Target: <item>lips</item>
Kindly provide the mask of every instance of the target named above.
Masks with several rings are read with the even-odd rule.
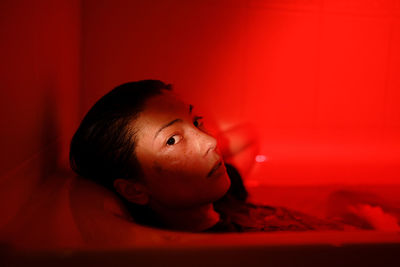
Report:
[[[216,162],[211,170],[208,174],[207,177],[211,177],[222,165],[222,161],[221,160],[217,162]]]

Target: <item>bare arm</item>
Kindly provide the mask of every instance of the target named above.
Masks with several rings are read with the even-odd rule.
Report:
[[[242,176],[248,174],[252,167],[255,161],[255,157],[259,151],[259,138],[254,126],[248,123],[242,123],[231,126],[224,127],[224,129],[218,133],[217,137],[221,150],[223,157],[226,162],[235,166],[239,171]]]

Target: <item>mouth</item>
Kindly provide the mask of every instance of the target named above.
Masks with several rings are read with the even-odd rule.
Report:
[[[209,173],[208,172],[207,177],[210,177],[214,175],[212,174],[214,174],[221,168],[222,164],[222,160],[221,160],[217,162],[216,162]]]

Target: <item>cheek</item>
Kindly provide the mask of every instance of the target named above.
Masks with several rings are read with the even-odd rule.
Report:
[[[176,206],[177,205],[181,205],[186,202],[193,202],[189,200],[197,201],[199,197],[199,191],[208,191],[210,185],[207,182],[204,169],[186,160],[181,160],[167,157],[160,161],[153,161],[152,169],[148,178],[148,185],[153,196],[160,201]]]
[[[185,176],[200,176],[205,175],[208,171],[208,166],[204,160],[198,156],[195,152],[191,151],[181,151],[177,150],[172,153],[160,156],[155,160],[153,161],[152,166],[153,170],[158,174],[168,175]]]

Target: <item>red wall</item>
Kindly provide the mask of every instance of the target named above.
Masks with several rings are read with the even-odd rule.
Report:
[[[301,0],[291,1],[255,0],[217,1],[180,1],[176,0],[136,1],[121,0],[97,1],[20,1],[1,1],[0,41],[2,87],[0,91],[1,139],[0,182],[5,191],[13,186],[29,189],[28,183],[36,184],[50,169],[67,164],[68,143],[80,119],[97,98],[118,84],[126,81],[150,78],[160,79],[174,84],[177,92],[190,101],[213,112],[221,121],[250,121],[258,128],[261,138],[261,154],[266,155],[268,160],[257,165],[250,181],[283,184],[332,183],[398,183],[400,172],[400,76],[396,74],[400,68],[400,1],[367,1]],[[24,177],[27,173],[37,178],[28,180],[9,178],[15,176]]]
[[[160,79],[175,85],[176,91],[193,104],[209,111],[222,122],[250,121],[257,127],[261,138],[261,154],[267,156],[267,161],[257,164],[251,176],[246,178],[247,185],[268,184],[286,185],[323,184],[399,184],[400,170],[400,25],[400,0],[363,1],[359,0],[166,0],[141,1],[121,0],[38,0],[1,0],[0,5],[0,114],[0,212],[0,236],[5,233],[45,244],[46,240],[76,242],[78,231],[64,226],[74,224],[69,204],[69,177],[57,176],[46,180],[48,174],[59,168],[66,168],[69,141],[80,120],[95,100],[118,84],[128,81],[151,78]]]
[[[44,183],[46,175],[61,166],[65,166],[69,140],[78,122],[80,70],[80,36],[81,22],[80,1],[67,0],[63,1],[42,0],[38,1],[22,0],[1,0],[0,5],[0,77],[1,81],[0,98],[0,123],[1,127],[0,136],[0,208],[1,212],[0,221],[0,227],[17,213],[18,209],[31,199],[32,193],[37,186]]]
[[[309,1],[301,0],[171,1],[134,1],[122,0],[104,1],[88,0],[83,2],[83,75],[82,100],[84,112],[103,94],[119,83],[137,79],[157,78],[174,84],[177,92],[192,102],[214,112],[214,116],[224,121],[251,121],[259,128],[262,144],[261,153],[269,159],[257,166],[251,179],[253,183],[300,184],[329,183],[398,183],[400,174],[400,76],[396,74],[400,69],[400,1],[320,0]]]

